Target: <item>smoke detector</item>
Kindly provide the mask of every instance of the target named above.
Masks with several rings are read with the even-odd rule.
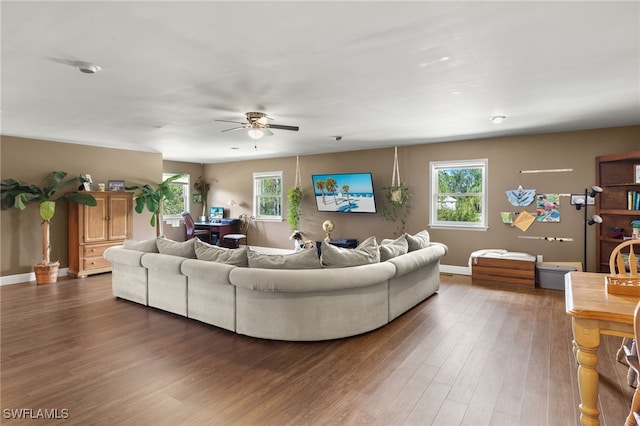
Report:
[[[78,62],[77,61],[76,66],[82,73],[93,74],[101,70],[101,67],[98,66],[87,62]]]

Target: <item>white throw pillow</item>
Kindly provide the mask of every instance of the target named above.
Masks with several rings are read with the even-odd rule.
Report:
[[[124,241],[123,246],[124,248],[143,252],[154,253],[159,253],[155,237],[154,239],[144,240],[134,240],[130,239]]]
[[[328,243],[323,243],[321,247],[321,263],[323,267],[333,268],[337,268],[355,266],[380,262],[380,252],[374,235],[365,240],[354,249],[341,248]]]
[[[404,235],[402,235],[394,240],[384,240],[379,247],[380,255],[380,261],[385,261],[390,259],[408,253],[408,242]]]
[[[248,247],[244,246],[237,249],[232,249],[216,246],[203,242],[198,239],[196,239],[195,252],[197,259],[222,263],[238,266],[245,267],[248,265],[248,259],[247,257]]]
[[[423,230],[412,236],[408,234],[405,234],[405,238],[407,239],[408,245],[408,250],[409,252],[417,250],[428,247],[430,243],[430,239],[429,234],[427,230]]]
[[[195,245],[197,238],[191,239],[183,242],[179,242],[164,238],[157,238],[156,241],[159,253],[164,254],[194,259],[196,258],[195,249]]]
[[[283,254],[267,254],[261,253],[251,250],[248,251],[248,261],[249,267],[254,268],[277,269],[317,269],[321,267],[320,262],[316,249],[313,248],[300,251],[296,253],[281,255]]]

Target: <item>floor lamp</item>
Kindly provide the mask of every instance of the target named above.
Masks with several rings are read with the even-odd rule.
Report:
[[[591,189],[585,189],[584,194],[584,198],[580,197],[575,199],[576,210],[581,210],[584,206],[584,222],[583,227],[584,227],[583,250],[583,264],[584,272],[587,272],[587,227],[596,224],[601,224],[604,220],[598,215],[593,214],[589,220],[587,211],[589,203],[588,202],[589,198],[594,199],[597,194],[604,190],[598,186],[592,186]]]

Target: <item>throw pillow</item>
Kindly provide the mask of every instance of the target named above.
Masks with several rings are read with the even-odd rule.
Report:
[[[264,254],[249,249],[248,260],[249,267],[254,268],[277,269],[317,269],[321,267],[316,248],[302,250],[296,253],[282,255],[278,254]]]
[[[380,262],[380,253],[374,235],[365,240],[354,249],[341,248],[328,243],[322,243],[321,263],[323,267],[336,268],[354,266]]]
[[[394,240],[383,240],[382,244],[379,246],[380,254],[380,261],[385,261],[398,256],[408,253],[408,242],[404,235],[401,235],[400,237]]]
[[[408,234],[405,234],[405,238],[407,239],[408,245],[408,250],[409,252],[428,247],[430,243],[430,239],[429,234],[427,230],[423,230],[412,236]]]
[[[247,256],[248,248],[247,245],[237,249],[232,249],[216,246],[203,242],[196,238],[195,252],[197,259],[201,260],[218,262],[242,267],[246,267],[248,264]]]
[[[143,252],[154,253],[158,253],[158,249],[156,239],[143,240],[139,241],[140,240],[135,240],[129,239],[131,240],[125,240],[123,244],[124,248]]]
[[[195,245],[197,238],[194,238],[183,242],[179,242],[164,238],[157,238],[156,241],[159,253],[182,257],[196,259],[195,250]]]

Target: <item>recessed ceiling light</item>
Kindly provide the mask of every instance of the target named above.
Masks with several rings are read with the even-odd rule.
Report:
[[[495,124],[496,124],[500,123],[506,119],[506,116],[497,115],[495,116],[491,116],[489,119]]]

